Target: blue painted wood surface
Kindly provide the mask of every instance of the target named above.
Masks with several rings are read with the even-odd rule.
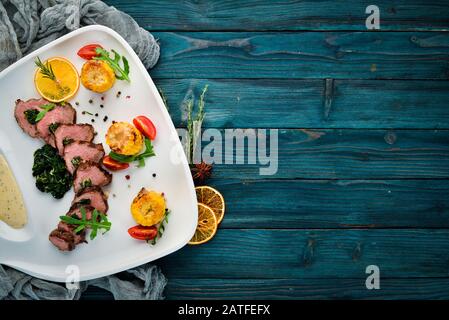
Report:
[[[168,100],[169,110],[177,127],[185,127],[185,113],[182,105],[191,90],[197,96],[204,84],[209,83],[205,127],[223,130],[227,128],[279,128],[279,172],[273,176],[259,176],[257,166],[239,165],[216,165],[211,184],[221,190],[226,200],[227,214],[215,238],[208,244],[186,248],[157,262],[169,279],[165,294],[168,299],[232,299],[382,298],[389,299],[449,299],[449,199],[449,89],[447,80],[449,76],[449,6],[447,1],[376,1],[381,10],[381,32],[366,31],[364,23],[366,3],[350,1],[222,1],[140,1],[106,0],[110,4],[127,12],[161,40],[161,59],[156,67],[149,71]],[[381,271],[381,290],[366,290],[365,285],[365,266],[377,264]],[[84,294],[84,299],[109,299],[109,295],[98,289],[92,289]]]

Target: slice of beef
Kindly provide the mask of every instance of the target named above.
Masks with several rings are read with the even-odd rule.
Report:
[[[94,144],[90,142],[77,141],[67,145],[64,149],[64,158],[68,171],[73,174],[77,167],[83,162],[90,161],[90,162],[99,163],[105,154],[102,144]]]
[[[62,124],[56,129],[54,133],[55,143],[58,150],[61,156],[63,155],[64,147],[69,144],[73,142],[78,141],[91,142],[94,138],[94,129],[92,125],[88,124]]]
[[[50,242],[60,250],[63,251],[72,251],[75,247],[75,240],[73,235],[71,232],[67,232],[59,229],[55,229],[50,233],[49,238]]]
[[[25,114],[26,110],[35,110],[39,112],[43,109],[39,107],[50,102],[44,99],[30,99],[26,101],[19,99],[16,102],[15,108],[14,115],[18,124],[24,132],[34,138],[38,137],[38,132],[36,124],[31,124],[28,120]]]
[[[64,103],[64,105],[58,105],[53,109],[47,112],[43,118],[37,123],[36,127],[40,137],[47,143],[56,148],[55,139],[53,134],[50,130],[50,126],[56,124],[72,124],[76,122],[76,112],[74,108],[68,103]]]
[[[77,245],[81,243],[86,242],[86,232],[85,230],[79,231],[81,232],[75,233],[74,231],[77,227],[77,225],[75,225],[69,224],[63,221],[60,221],[58,225],[58,229],[72,234],[74,238],[74,244]]]
[[[84,209],[86,213],[86,219],[89,220],[92,218],[92,214],[94,209],[96,209],[92,206],[88,205],[87,205],[76,204],[72,205],[69,211],[66,215],[75,217],[79,219],[82,219],[82,213],[81,208],[85,208]]]
[[[74,190],[76,194],[87,187],[95,186],[102,187],[107,185],[111,183],[112,179],[112,175],[101,167],[98,163],[87,161],[80,164],[75,172],[74,179]]]
[[[102,213],[106,213],[108,210],[108,206],[107,197],[101,188],[95,186],[93,187],[89,187],[83,190],[78,194],[77,194],[72,202],[72,205],[78,204],[83,205],[89,205],[93,207]]]

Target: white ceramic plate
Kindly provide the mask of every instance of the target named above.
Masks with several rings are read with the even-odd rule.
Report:
[[[147,71],[135,53],[122,37],[112,30],[102,26],[90,26],[79,29],[48,44],[20,60],[0,73],[0,151],[6,158],[22,191],[28,213],[29,222],[24,229],[15,230],[0,221],[0,262],[40,278],[64,282],[74,266],[79,267],[81,281],[108,275],[146,263],[167,255],[183,247],[193,235],[197,222],[197,203],[192,179],[176,130],[157,90]],[[129,59],[131,83],[117,81],[113,88],[104,94],[105,100],[101,101],[101,95],[87,90],[81,85],[78,93],[70,102],[77,109],[77,123],[91,123],[91,119],[95,118],[94,126],[98,133],[94,141],[102,142],[107,152],[107,146],[104,142],[104,135],[112,120],[131,122],[136,115],[148,115],[157,127],[157,137],[153,143],[156,156],[148,159],[144,168],[135,168],[133,164],[128,170],[114,173],[112,184],[104,189],[109,193],[109,208],[108,215],[113,227],[107,234],[99,236],[88,244],[80,244],[73,252],[61,252],[49,242],[48,235],[57,225],[60,216],[66,213],[74,196],[73,191],[69,191],[62,200],[56,200],[37,189],[31,173],[34,151],[43,145],[42,141],[27,136],[18,126],[13,115],[15,100],[39,97],[32,82],[35,69],[34,60],[37,55],[43,60],[55,56],[67,57],[79,70],[85,61],[76,55],[79,48],[90,43],[98,43],[108,50],[114,49]],[[155,246],[131,238],[126,230],[135,224],[130,214],[130,202],[142,187],[164,192],[167,200],[167,206],[171,211],[165,233]],[[83,109],[100,116],[81,115]],[[102,122],[105,115],[110,119],[106,122]],[[120,97],[115,97],[118,90],[122,93]],[[125,175],[131,175],[130,181],[126,179]],[[89,105],[88,100],[93,98],[93,103]],[[75,106],[75,101],[79,102],[80,106]]]

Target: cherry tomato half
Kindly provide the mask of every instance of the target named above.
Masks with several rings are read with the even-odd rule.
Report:
[[[151,226],[147,227],[147,226],[136,225],[136,226],[130,228],[129,227],[128,232],[132,238],[139,240],[151,240],[155,238],[157,234],[157,229],[155,226]]]
[[[148,118],[144,116],[139,116],[135,118],[134,117],[133,122],[134,126],[146,137],[151,140],[154,140],[156,136],[156,129],[152,121]]]
[[[129,167],[129,164],[127,163],[122,163],[117,161],[113,159],[109,156],[105,156],[102,161],[103,165],[108,169],[112,171],[116,171],[125,169]]]
[[[94,56],[95,57],[99,55],[96,53],[96,48],[102,48],[102,46],[98,44],[88,44],[90,45],[83,46],[77,53],[80,57],[87,60],[91,60]]]

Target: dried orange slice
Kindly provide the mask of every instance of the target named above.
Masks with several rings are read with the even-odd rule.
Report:
[[[188,243],[192,245],[196,245],[204,243],[208,241],[213,238],[217,230],[218,225],[214,211],[210,208],[202,203],[198,203],[198,221],[197,228],[193,237]]]
[[[66,101],[73,97],[78,92],[80,80],[78,73],[74,65],[68,60],[62,57],[53,57],[42,63],[50,72],[50,76],[44,72],[42,68],[37,68],[34,79],[35,86],[38,92],[42,97],[51,102],[59,102]]]
[[[208,186],[200,186],[195,188],[198,202],[206,205],[211,208],[214,212],[216,216],[218,225],[222,221],[224,216],[225,210],[225,202],[223,197],[220,192],[213,188]]]

